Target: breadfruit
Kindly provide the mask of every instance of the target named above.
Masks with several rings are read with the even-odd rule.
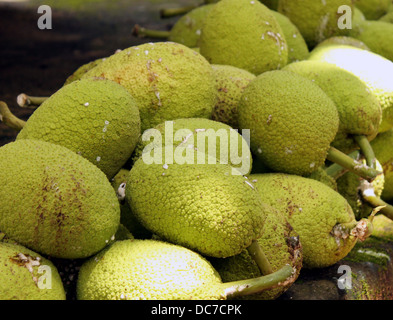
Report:
[[[213,110],[212,116],[212,120],[218,121],[229,125],[235,129],[239,128],[238,121],[238,104],[242,93],[245,88],[255,77],[255,75],[245,70],[235,67],[227,65],[212,65],[213,70],[216,82],[217,94],[217,101]]]
[[[357,237],[350,233],[357,224],[353,211],[345,198],[331,188],[316,180],[298,176],[279,173],[268,174],[250,175],[250,179],[255,180],[256,190],[260,193],[262,200],[282,212],[299,237],[303,250],[303,267],[308,268],[320,268],[329,266],[334,264],[346,256],[356,243]]]
[[[393,23],[393,11],[392,11],[390,12],[389,12],[385,15],[378,20],[380,21],[386,22]],[[393,4],[392,7],[393,9]]]
[[[170,42],[158,42],[145,44],[128,48],[116,53],[85,74],[82,78],[99,77],[115,81],[125,87],[131,94],[139,107],[142,132],[162,122],[179,118],[199,117],[204,118],[210,118],[216,99],[216,93],[212,68],[205,58],[193,50],[181,44]]]
[[[363,135],[370,141],[374,139],[377,135],[382,117],[382,112],[380,104],[376,97],[370,91],[366,85],[357,77],[351,73],[330,63],[319,61],[312,61],[308,60],[289,64],[283,70],[294,72],[311,80],[319,86],[331,99],[335,104],[338,111],[340,120],[338,132],[334,140],[331,145],[343,152],[348,153],[360,147],[353,140],[353,135]]]
[[[65,85],[69,84],[77,80],[80,80],[83,75],[88,71],[95,67],[96,66],[106,58],[99,58],[84,64],[76,69],[66,80],[64,84]]]
[[[393,127],[393,83],[390,75],[393,74],[393,63],[387,59],[375,53],[350,46],[344,45],[330,45],[316,48],[310,53],[309,60],[313,60],[324,61],[335,65],[352,73],[365,83],[373,94],[376,96],[380,103],[382,110],[382,121],[379,128],[379,132],[383,132],[388,130]]]
[[[346,6],[353,9],[352,0],[326,0],[322,1],[308,0],[279,0],[278,11],[288,17],[297,27],[303,36],[310,49],[312,48],[324,40],[330,37],[340,35],[347,35],[349,29],[341,28],[339,26],[339,20],[341,19],[341,15],[339,12],[339,7]]]
[[[54,257],[71,259],[88,257],[102,249],[108,244],[118,228],[120,217],[120,209],[116,194],[106,177],[98,168],[82,157],[64,147],[43,141],[22,139],[0,147],[0,178],[2,182],[0,188],[0,196],[2,203],[0,210],[0,229],[11,239],[39,253]]]
[[[132,158],[134,162],[145,153],[150,157],[154,157],[154,153],[166,147],[173,147],[174,157],[179,157],[174,161],[182,162],[181,158],[189,153],[196,151],[202,152],[215,159],[214,163],[217,162],[228,164],[238,169],[244,175],[248,174],[251,170],[252,164],[252,155],[247,141],[238,131],[223,123],[207,119],[195,118],[187,118],[185,119],[177,119],[173,121],[167,121],[156,126],[153,130],[149,130],[140,138]],[[162,158],[165,155],[158,155]]]
[[[64,146],[85,158],[102,170],[109,179],[113,177],[127,161],[135,147],[140,135],[140,122],[139,111],[134,99],[123,87],[112,81],[104,80],[83,79],[71,83],[63,87],[46,100],[30,117],[18,135],[16,140],[29,139],[41,140]]]
[[[288,51],[287,44],[282,29],[274,17],[269,9],[258,1],[240,0],[222,0],[215,5],[210,11],[203,26],[199,44],[200,48],[200,53],[212,64],[231,65],[248,71],[256,75],[260,74],[266,71],[278,69],[286,65],[288,57]]]
[[[307,59],[309,52],[308,46],[298,28],[284,15],[276,11],[271,11],[271,12],[281,27],[285,38],[287,43],[288,51],[288,63],[299,61]]]
[[[320,166],[322,167],[319,167],[314,171],[310,174],[305,177],[319,181],[323,183],[334,190],[337,191],[337,183],[335,179],[326,172],[326,170],[325,166]]]
[[[387,13],[392,4],[392,0],[356,0],[355,5],[358,9],[362,11],[367,20],[377,20]]]
[[[368,48],[366,44],[365,44],[361,41],[352,37],[346,36],[335,36],[337,37],[332,37],[325,40],[318,44],[317,47],[319,48],[323,46],[332,45],[332,46],[339,45],[346,45],[356,47],[365,50],[372,51]]]
[[[145,228],[157,235],[163,240],[183,246],[207,256],[220,257],[228,257],[239,253],[260,236],[267,209],[262,202],[253,185],[246,177],[236,174],[237,170],[229,165],[210,163],[198,163],[198,153],[205,159],[206,155],[198,152],[187,159],[195,162],[164,164],[153,163],[148,165],[142,157],[137,160],[131,170],[126,186],[126,199],[135,215]]]
[[[273,170],[301,175],[309,174],[324,163],[329,148],[336,135],[339,125],[339,116],[335,104],[323,91],[320,87],[308,79],[289,71],[276,70],[263,73],[253,80],[244,91],[239,104],[239,124],[242,129],[250,129],[252,151],[264,164]]]
[[[18,244],[3,242],[0,241],[0,300],[65,300],[66,296],[64,288],[58,271],[51,261],[32,251]]]

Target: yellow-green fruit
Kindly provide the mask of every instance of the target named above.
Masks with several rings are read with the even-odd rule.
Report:
[[[0,300],[65,300],[66,296],[62,282],[56,267],[50,261],[38,254],[18,244],[6,243],[0,241]]]
[[[328,186],[334,190],[337,191],[337,184],[336,180],[332,177],[326,172],[326,168],[324,166],[322,167],[318,167],[317,170],[314,171],[310,174],[305,177],[316,180],[321,182]]]
[[[392,1],[390,0],[356,0],[355,2],[355,6],[362,11],[365,16],[367,20],[377,20],[389,11],[390,6],[392,5]]]
[[[345,35],[348,33],[348,29],[339,27],[342,14],[338,13],[340,7],[347,6],[353,9],[352,0],[328,0],[324,1],[306,0],[279,0],[278,11],[288,17],[297,27],[303,36],[309,47],[312,48],[322,41],[330,37],[340,35]]]
[[[284,15],[280,13],[275,11],[271,11],[271,12],[281,27],[285,38],[287,43],[288,51],[288,63],[299,61],[307,59],[309,54],[309,50],[307,45],[302,35],[296,26]]]
[[[366,136],[369,141],[373,140],[377,135],[382,117],[382,112],[380,104],[376,97],[370,91],[366,85],[357,77],[351,73],[330,63],[319,61],[312,61],[308,60],[289,64],[283,70],[294,72],[311,80],[319,86],[332,100],[335,104],[339,114],[340,122],[337,134],[331,145],[344,153],[348,153],[359,148],[353,139],[353,135],[361,135]]]
[[[224,299],[224,292],[220,288],[221,280],[219,275],[207,260],[200,255],[190,250],[180,246],[156,240],[125,240],[116,242],[107,249],[102,251],[82,265],[79,273],[77,287],[77,300],[206,300]]]
[[[277,298],[287,290],[297,279],[301,270],[303,257],[301,243],[297,234],[282,213],[276,210],[271,209],[265,221],[263,235],[257,240],[263,252],[270,264],[274,273],[287,264],[291,266],[294,270],[293,274],[286,282],[275,288],[248,296],[241,297],[241,299],[264,300],[272,300]],[[216,258],[210,258],[209,260],[220,275],[223,282],[227,282],[250,279],[262,276],[260,270],[248,251],[244,249],[241,254],[231,257],[222,259]]]
[[[306,268],[317,268],[326,267],[334,264],[346,256],[356,243],[356,237],[350,235],[350,227],[355,226],[356,222],[354,214],[348,202],[338,193],[321,182],[311,179],[294,175],[290,175],[279,173],[269,174],[251,175],[250,179],[256,180],[256,190],[260,193],[262,200],[283,213],[291,225],[298,234],[303,248],[303,266]]]
[[[356,7],[353,8],[352,24],[352,28],[355,28],[360,24],[365,21],[366,21],[366,19],[362,11],[360,10]]]
[[[151,232],[142,226],[136,218],[128,204],[124,199],[121,199],[120,203],[120,207],[121,213],[120,222],[124,227],[130,231],[130,232],[135,238],[140,239],[148,238],[152,236]],[[117,193],[119,198],[123,198],[125,187],[128,177],[130,170],[123,168],[117,173],[111,181],[111,184]]]
[[[222,0],[211,9],[205,20],[200,39],[200,52],[211,64],[231,65],[248,71],[256,75],[260,74],[266,71],[278,69],[286,65],[288,57],[288,51],[286,42],[281,28],[269,9],[258,1],[240,0]]]
[[[350,35],[355,38],[360,40],[368,46],[372,52],[376,53],[392,61],[393,61],[393,50],[392,46],[393,40],[393,24],[388,22],[382,21],[364,21],[351,31]]]
[[[329,45],[333,46],[338,45],[344,45],[353,46],[361,49],[370,51],[370,47],[369,49],[366,44],[359,40],[348,36],[339,36],[335,37],[332,37],[327,39],[323,41],[317,45],[318,48]]]
[[[65,85],[69,84],[77,80],[80,80],[83,75],[88,71],[95,67],[96,66],[102,61],[106,58],[100,58],[84,64],[75,70],[66,80],[64,84]]]
[[[245,70],[235,67],[227,65],[212,65],[213,70],[216,82],[217,94],[217,101],[213,110],[212,117],[213,120],[222,122],[229,125],[233,128],[238,128],[238,104],[242,93],[245,88],[255,77],[255,75]]]
[[[393,74],[393,63],[387,59],[375,53],[350,46],[344,45],[330,45],[315,48],[310,54],[309,60],[315,60],[328,62],[333,64],[352,73],[365,83],[373,94],[376,96],[380,103],[382,110],[382,121],[379,128],[379,132],[383,132],[388,130],[393,127],[393,83],[391,80],[391,74]]]
[[[141,120],[141,130],[143,131],[167,120],[195,117],[210,118],[216,99],[216,93],[212,68],[205,58],[193,50],[181,44],[170,42],[158,42],[145,44],[128,48],[116,53],[85,74],[84,78],[99,77],[115,81],[125,87],[135,99],[139,108]]]
[[[262,228],[267,209],[262,202],[252,183],[235,169],[228,165],[222,164],[180,164],[176,163],[168,164],[146,164],[142,157],[136,162],[131,170],[126,187],[126,198],[133,212],[145,227],[166,241],[187,247],[208,256],[220,257],[227,257],[237,254],[250,245],[252,241],[261,236]]]
[[[218,162],[231,165],[239,170],[244,175],[248,174],[251,170],[252,164],[252,157],[247,136],[243,137],[238,131],[223,123],[213,120],[197,118],[188,118],[184,119],[177,119],[173,121],[167,121],[158,125],[151,130],[146,131],[139,141],[132,158],[134,162],[144,154],[145,156],[154,157],[154,153],[166,147],[172,147],[174,154],[178,159],[196,151],[203,152],[214,159],[214,163]],[[163,159],[165,155],[159,155]],[[207,157],[206,164],[210,160]]]
[[[392,11],[390,12],[389,12],[385,15],[378,20],[380,21],[386,22],[393,23],[393,11]],[[393,9],[393,4],[392,7]]]
[[[120,210],[116,194],[104,174],[87,160],[66,148],[61,146],[38,140],[19,140],[10,143],[0,148],[0,179],[1,183],[0,196],[2,203],[0,210],[0,228],[8,237],[33,250],[54,257],[71,259],[88,257],[104,248],[118,229],[120,217]]]
[[[382,166],[385,180],[384,187],[381,197],[384,200],[389,202],[393,200],[393,129],[386,132],[381,133],[370,143],[374,151],[376,157]]]
[[[338,129],[339,123],[338,112],[334,103],[321,88],[309,80],[293,72],[278,70],[264,73],[252,81],[244,91],[239,106],[239,124],[242,129],[250,129],[251,143],[252,150],[257,157],[272,170],[301,175],[309,174],[324,163],[328,151]]]
[[[18,135],[16,140],[29,139],[41,140],[64,146],[85,158],[102,170],[111,179],[127,161],[135,147],[140,135],[140,122],[139,111],[134,99],[123,87],[112,81],[104,80],[83,79],[71,83],[63,87],[46,100],[30,117]]]
[[[170,41],[180,43],[190,48],[197,47],[199,46],[199,40],[202,26],[207,15],[209,11],[213,8],[214,4],[207,4],[196,8],[184,15],[174,24],[170,32],[168,39]]]

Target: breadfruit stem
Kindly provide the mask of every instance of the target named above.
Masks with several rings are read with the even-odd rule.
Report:
[[[267,275],[273,273],[273,270],[261,247],[258,242],[259,241],[253,240],[252,244],[247,248],[248,253],[249,253],[253,260],[255,261],[259,268],[262,275]]]
[[[170,33],[169,31],[165,31],[148,29],[142,27],[136,24],[133,29],[132,32],[133,35],[137,37],[145,37],[162,39],[166,39],[169,37]]]
[[[6,125],[11,128],[18,131],[22,130],[26,122],[18,118],[13,114],[12,113],[5,102],[1,101],[0,102],[0,121],[1,121]]]
[[[336,163],[333,163],[333,164],[326,168],[325,171],[329,176],[336,180],[349,171],[347,170],[349,169],[344,168],[340,165]],[[360,151],[358,150],[357,150],[347,155],[353,159],[359,160],[360,155]]]
[[[373,180],[381,173],[375,169],[361,163],[353,159],[344,153],[333,147],[330,147],[328,154],[326,159],[330,161],[338,164],[359,176],[369,181]]]
[[[160,17],[163,18],[168,18],[176,16],[185,14],[198,7],[199,6],[193,5],[189,5],[191,6],[187,6],[176,8],[169,8],[161,9],[160,12]]]
[[[48,99],[48,97],[44,97],[30,96],[24,93],[22,93],[17,96],[17,103],[20,107],[24,107],[26,108],[30,107],[35,108],[41,105],[44,101]]]
[[[393,206],[387,203],[379,197],[375,195],[374,189],[372,185],[372,184],[365,182],[364,181],[360,189],[361,191],[361,196],[364,201],[372,207],[381,209],[379,211],[388,218],[392,220],[393,220]]]
[[[355,141],[358,145],[361,151],[365,158],[367,165],[371,168],[375,169],[376,167],[376,157],[372,147],[369,141],[366,136],[362,135],[354,135],[353,137]]]
[[[230,299],[247,295],[258,293],[264,290],[269,289],[276,288],[274,287],[285,285],[287,281],[291,278],[294,273],[293,269],[290,265],[286,265],[275,272],[268,275],[263,276],[251,279],[237,281],[224,283],[222,285],[223,290],[224,288],[225,296]]]

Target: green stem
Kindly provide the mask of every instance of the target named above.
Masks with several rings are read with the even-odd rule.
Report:
[[[17,102],[20,107],[30,107],[35,108],[41,105],[44,101],[48,99],[48,97],[43,97],[31,96],[24,94],[26,93],[20,93],[17,98]]]
[[[142,27],[138,25],[135,25],[132,31],[133,36],[142,37],[157,38],[162,39],[166,39],[169,37],[170,33],[170,31],[166,31],[147,29]]]
[[[0,119],[3,123],[9,127],[18,131],[22,130],[26,122],[18,118],[14,115],[13,115],[9,109],[7,104],[5,102],[1,101],[0,102]]]
[[[361,195],[364,201],[367,202],[370,206],[374,208],[381,207],[380,212],[388,218],[392,220],[393,220],[393,206],[387,203],[380,198],[380,197],[376,196],[373,188],[369,186],[370,187],[365,186],[367,187],[361,188]]]
[[[381,173],[375,169],[361,163],[353,159],[344,153],[333,147],[330,147],[329,152],[328,150],[327,160],[338,164],[361,177],[369,181],[373,180]]]
[[[185,14],[198,7],[197,5],[189,5],[191,6],[187,6],[176,8],[169,8],[161,9],[160,12],[160,17],[163,18],[168,18],[176,16]]]
[[[258,241],[254,240],[251,245],[247,248],[247,250],[249,254],[256,263],[258,266],[262,275],[267,275],[273,273],[273,270],[261,247],[258,242]]]
[[[342,166],[336,163],[333,163],[333,164],[326,168],[325,171],[327,174],[336,180],[348,171],[349,170],[342,167]],[[361,152],[357,150],[349,154],[347,155],[353,159],[358,160],[359,160],[360,153]]]
[[[268,275],[263,276],[251,279],[237,281],[224,283],[222,285],[226,298],[230,299],[242,296],[258,293],[262,291],[267,289],[271,289],[281,285],[285,285],[286,281],[290,279],[294,272],[293,268],[289,265],[285,265],[284,267],[275,272]]]
[[[376,157],[372,147],[369,141],[366,136],[362,135],[354,135],[353,137],[360,149],[366,160],[367,165],[371,168],[375,169],[376,167]]]

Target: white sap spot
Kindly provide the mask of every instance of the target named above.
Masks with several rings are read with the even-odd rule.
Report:
[[[246,181],[244,181],[245,183],[249,185],[253,190],[254,188],[254,187],[250,182]]]
[[[251,4],[255,4],[255,1],[250,1]]]
[[[100,156],[97,156],[96,161],[99,162],[100,162],[101,158]]]
[[[260,148],[258,148],[257,151],[260,155],[262,153],[262,149]]]
[[[195,31],[197,32],[196,33],[197,35],[201,35],[201,30],[199,29]]]
[[[169,168],[167,164],[164,164],[163,167],[165,170]]]
[[[297,38],[297,34],[293,34],[293,38]]]
[[[147,50],[144,51],[145,55],[148,55],[149,51]]]
[[[83,105],[87,107],[88,105],[89,107],[89,102],[87,102]]]
[[[314,162],[310,164],[310,168],[314,168],[315,167],[315,163]]]

